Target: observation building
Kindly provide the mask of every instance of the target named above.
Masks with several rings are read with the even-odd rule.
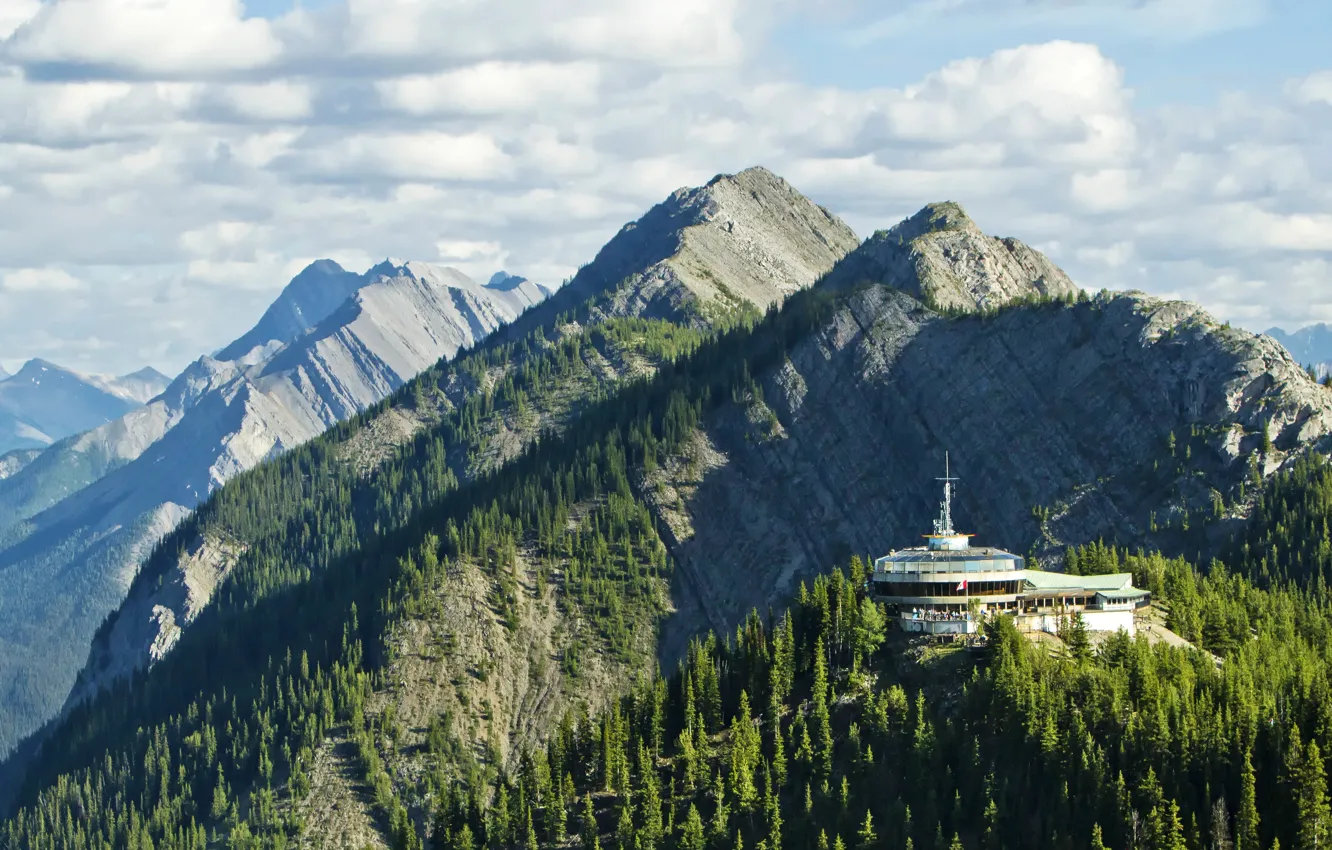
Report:
[[[997,548],[970,546],[971,534],[957,532],[952,528],[951,499],[956,478],[950,477],[946,460],[943,498],[940,517],[934,521],[934,534],[924,535],[927,545],[894,551],[875,560],[870,580],[873,596],[884,603],[903,630],[914,632],[968,634],[978,631],[980,617],[997,613],[1014,615],[1020,628],[1055,633],[1062,618],[1079,611],[1089,631],[1134,631],[1133,611],[1148,602],[1149,592],[1132,586],[1132,573],[1080,576],[1025,568],[1024,558]]]

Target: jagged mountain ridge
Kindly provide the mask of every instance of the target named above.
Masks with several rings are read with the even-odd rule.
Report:
[[[0,455],[15,449],[42,448],[62,438],[103,424],[148,401],[166,387],[167,379],[150,367],[122,377],[81,374],[41,359],[31,359],[14,375],[0,378]]]
[[[591,292],[601,297],[582,319],[588,328],[614,317],[649,317],[664,312],[683,321],[708,322],[694,305],[718,299],[717,289],[702,271],[713,267],[736,269],[759,258],[752,269],[745,270],[747,301],[728,301],[724,310],[760,309],[813,282],[858,243],[854,233],[837,218],[794,191],[784,180],[759,167],[733,175],[721,175],[702,188],[682,189],[619,232],[549,303],[523,314],[521,321],[496,337],[513,335],[514,328],[547,323]],[[179,638],[181,628],[192,621],[245,543],[220,530],[201,529],[186,545],[178,561],[165,568],[164,582],[144,581],[133,589],[109,631],[99,636],[70,701],[74,703],[122,675],[160,658]],[[502,421],[481,455],[486,461],[476,469],[458,468],[460,478],[476,474],[511,459],[545,427],[561,427],[562,413],[544,410],[525,425]],[[427,423],[403,404],[379,412],[362,433],[386,435],[401,446]],[[588,396],[623,376],[640,374],[645,364],[637,358],[618,365],[601,359],[597,366],[598,383],[574,389],[570,394]],[[460,406],[479,388],[463,385],[446,390],[448,407]],[[517,291],[528,284],[517,277],[496,275],[487,286]],[[744,233],[767,232],[769,241],[762,253],[753,251]],[[636,247],[644,241],[675,246],[674,253],[644,252]],[[770,279],[763,278],[762,267],[782,271]],[[704,261],[699,246],[708,246],[712,259]],[[578,332],[573,325],[551,334]],[[790,204],[796,213],[783,213],[781,204]]]
[[[333,424],[377,402],[430,364],[476,342],[545,296],[530,282],[498,290],[481,286],[457,272],[418,263],[384,264],[357,278],[360,286],[325,315],[317,315],[331,303],[309,297],[310,275],[297,278],[298,300],[285,295],[284,325],[267,313],[260,326],[297,334],[293,339],[258,342],[252,331],[245,339],[239,361],[224,362],[205,357],[193,364],[154,403],[52,449],[0,484],[0,504],[11,511],[0,529],[0,644],[8,661],[0,661],[0,680],[9,680],[8,703],[23,706],[28,727],[4,730],[1,748],[55,710],[83,660],[97,622],[118,604],[152,546],[213,490],[234,475],[316,436]],[[344,279],[324,266],[318,275],[341,287]],[[56,593],[49,583],[60,580],[64,592]]]

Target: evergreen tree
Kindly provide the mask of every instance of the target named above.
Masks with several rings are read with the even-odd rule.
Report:
[[[696,806],[691,802],[682,831],[679,845],[682,850],[704,850],[705,844],[704,829],[701,817]]]
[[[872,813],[868,808],[857,835],[857,844],[858,850],[870,850],[875,844],[877,840],[877,836],[874,830]]]
[[[1246,746],[1243,751],[1243,758],[1241,772],[1241,783],[1236,834],[1236,850],[1261,850],[1259,834],[1259,818],[1256,799],[1256,782],[1250,749]]]
[[[1316,741],[1311,739],[1304,748],[1299,764],[1299,770],[1295,783],[1299,822],[1298,835],[1298,850],[1327,850],[1329,839],[1329,828],[1332,824],[1332,812],[1329,808],[1327,781],[1321,752]]]

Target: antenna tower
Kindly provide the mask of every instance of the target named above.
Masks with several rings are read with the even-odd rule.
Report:
[[[945,477],[936,479],[944,482],[944,498],[941,504],[941,516],[934,521],[935,534],[941,536],[950,536],[955,533],[951,521],[951,500],[953,488],[951,484],[959,479],[950,476],[949,460],[947,450],[945,456]]]

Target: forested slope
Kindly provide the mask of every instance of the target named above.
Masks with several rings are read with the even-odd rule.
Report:
[[[900,544],[924,527],[927,481],[943,448],[963,452],[967,474],[960,511],[996,542],[1051,555],[1100,536],[1194,544],[1203,505],[1220,540],[1246,522],[1265,476],[1326,440],[1332,402],[1276,345],[1214,323],[1195,307],[1131,296],[1080,297],[1050,263],[1012,240],[997,244],[949,211],[915,217],[900,241],[889,230],[849,257],[854,276],[833,275],[766,315],[684,273],[661,261],[576,306],[556,295],[549,324],[520,323],[482,349],[432,370],[381,407],[222,489],[199,513],[192,533],[225,535],[239,553],[210,602],[153,670],[72,708],[37,752],[10,762],[32,764],[8,838],[16,846],[124,845],[151,836],[155,846],[201,846],[217,836],[240,846],[348,840],[410,847],[446,837],[453,847],[529,842],[552,844],[577,828],[576,800],[594,790],[593,817],[623,819],[644,846],[695,842],[687,803],[712,821],[716,799],[671,789],[666,770],[684,769],[667,744],[654,740],[657,798],[680,806],[632,808],[653,797],[652,773],[579,732],[579,752],[559,754],[549,786],[509,787],[492,802],[479,788],[521,775],[521,752],[568,739],[559,718],[607,708],[637,681],[670,742],[687,723],[687,710],[667,725],[671,688],[651,684],[655,656],[744,675],[752,706],[766,705],[773,622],[747,645],[745,660],[686,651],[690,636],[711,625],[728,635],[755,604],[765,612],[847,552]],[[1033,763],[1014,728],[993,729],[967,770],[953,758],[1005,704],[945,670],[919,729],[947,729],[930,761],[936,784],[884,785],[883,805],[911,804],[921,835],[877,809],[885,841],[981,840],[973,815],[951,815],[955,791],[974,804],[987,759],[1029,764],[1002,798],[1007,818],[1023,794],[1058,788],[1058,809],[1088,831],[1087,812],[1117,841],[1131,809],[1162,820],[1174,799],[1187,814],[1215,795],[1184,790],[1160,758],[1155,791],[1142,768],[1128,774],[1134,801],[1115,818],[1086,787],[1111,774]],[[831,719],[820,727],[817,686],[808,705],[778,709],[819,739],[821,766],[803,822],[783,806],[804,807],[803,785],[766,781],[750,743],[734,757],[721,728],[740,705],[734,681],[707,712],[701,750],[726,754],[722,788],[747,802],[722,819],[715,846],[771,840],[771,805],[790,823],[817,824],[832,846],[864,813],[829,816],[826,801],[868,797],[839,741],[863,739],[869,722],[849,703],[825,701]],[[1019,703],[1047,727],[1088,695],[1060,690],[1084,679],[1115,696],[1077,764],[1110,757],[1113,723],[1141,694],[1089,666],[1060,667],[1009,646],[1009,659],[1038,695]],[[815,603],[828,677],[850,694],[853,650],[871,645],[873,617],[844,581],[821,610]],[[1214,595],[1245,599],[1197,628],[1240,641],[1253,614],[1288,604],[1216,573]],[[1169,597],[1179,630],[1204,621],[1188,568],[1145,558],[1142,581]],[[1082,846],[1086,839],[1041,812],[1013,846]],[[140,581],[147,593],[169,585],[192,539],[173,537]],[[1274,667],[1271,695],[1322,674],[1309,653]],[[1163,682],[1210,663],[1170,657],[1151,675]],[[806,625],[780,652],[823,658]],[[610,255],[662,252],[627,229]],[[704,227],[725,229],[727,217],[699,202]],[[1299,628],[1315,651],[1320,620],[1310,614]],[[582,284],[615,276],[593,263]],[[894,674],[874,661],[889,701]],[[604,731],[602,741],[628,745],[630,733]],[[782,840],[818,842],[812,826]],[[812,662],[788,687],[812,685]],[[785,742],[788,759],[802,747],[803,734]],[[877,753],[906,743],[885,734]]]

